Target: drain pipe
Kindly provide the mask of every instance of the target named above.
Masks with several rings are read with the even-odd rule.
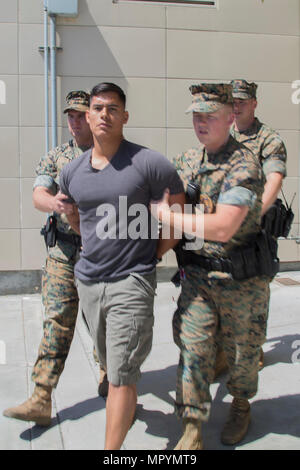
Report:
[[[45,115],[46,151],[48,152],[49,143],[48,136],[49,124],[48,120],[49,110],[48,71],[48,17],[50,17],[50,64],[51,68],[50,72],[51,92],[51,115],[52,137],[52,148],[57,147],[57,94],[56,71],[56,51],[61,48],[56,48],[56,16],[58,15],[70,17],[74,17],[78,15],[78,0],[52,0],[44,0],[44,48],[39,48],[39,50],[44,50],[45,86]]]
[[[50,73],[51,73],[50,77],[51,83],[51,107],[52,115],[51,113],[52,133],[52,148],[55,148],[57,145],[57,97],[56,74],[56,15],[50,15],[50,57],[51,69]]]
[[[49,70],[48,53],[48,13],[47,9],[46,0],[45,0],[44,5],[44,46],[43,51],[44,49],[44,82],[45,104],[45,154],[49,153],[49,100],[48,77]]]

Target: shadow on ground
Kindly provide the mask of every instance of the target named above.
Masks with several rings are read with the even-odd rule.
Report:
[[[35,439],[39,437],[50,429],[67,420],[73,421],[81,418],[87,415],[97,411],[105,408],[105,401],[99,396],[80,402],[68,408],[66,408],[60,411],[55,418],[52,419],[50,427],[43,427],[35,425],[26,430],[20,434],[20,438],[24,440],[30,441]]]
[[[290,435],[300,439],[300,394],[283,396],[275,398],[253,401],[251,408],[251,423],[248,434],[241,444],[244,445],[260,439],[269,433],[284,435]],[[146,424],[146,433],[163,438],[168,439],[167,449],[173,449],[181,435],[181,421],[172,413],[167,413],[157,410],[146,410],[143,405],[138,404],[136,418]],[[217,380],[219,384],[213,404],[209,422],[204,427],[204,438],[205,448],[233,449],[237,446],[223,446],[218,439],[230,408],[230,404],[223,401],[228,392],[226,386],[226,373]],[[173,407],[174,402],[171,396],[175,389],[177,365],[173,365],[164,369],[144,372],[138,386],[138,395],[151,394]],[[21,439],[30,441],[37,438],[51,428],[63,422],[67,420],[77,420],[87,415],[105,408],[105,401],[100,397],[95,397],[76,404],[59,412],[56,418],[53,418],[50,428],[44,428],[36,425],[26,430],[20,435]],[[291,356],[293,352],[292,344],[300,339],[300,335],[288,335],[268,339],[266,343],[274,343],[273,347],[265,354],[265,368],[278,363],[291,363]]]
[[[293,335],[288,335],[269,338],[267,339],[266,344],[272,344],[271,348],[265,355],[265,367],[273,365],[279,363],[289,363],[293,362],[293,355],[297,356],[296,348],[300,350],[300,336],[298,333]],[[299,350],[298,356],[300,362],[300,351]]]

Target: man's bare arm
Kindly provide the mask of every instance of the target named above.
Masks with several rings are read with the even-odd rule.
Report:
[[[248,206],[236,206],[219,204],[216,208],[216,212],[212,214],[182,214],[171,212],[169,216],[166,214],[162,216],[162,221],[167,219],[169,217],[171,226],[181,230],[190,235],[199,236],[204,233],[204,239],[207,240],[227,243],[237,231],[241,225],[248,212]],[[198,227],[203,226],[203,232],[202,232],[201,228],[198,232]]]
[[[178,244],[180,238],[175,238],[174,236],[174,232],[175,232],[174,228],[170,228],[170,238],[166,239],[165,238],[161,238],[161,233],[157,248],[157,258],[159,259],[169,250]],[[179,204],[178,208],[182,213],[184,209],[184,205],[186,201],[186,198],[184,193],[180,193],[178,194],[169,196],[169,202],[171,206]]]
[[[198,236],[208,240],[227,243],[239,229],[249,210],[247,206],[241,206],[222,204],[217,204],[215,213],[211,214],[187,214],[171,212],[169,204],[169,198],[166,193],[160,202],[151,204],[151,211],[155,217],[162,221],[162,223],[170,226],[180,231],[194,236]]]
[[[281,173],[277,172],[272,172],[267,175],[267,180],[264,187],[264,190],[262,198],[262,214],[263,216],[266,212],[275,201],[282,186],[283,175]]]
[[[51,191],[47,188],[42,186],[37,186],[33,192],[33,203],[35,208],[43,212],[49,212],[47,213],[55,212],[59,214],[71,214],[75,205],[65,202],[65,201],[69,197],[59,192],[54,196]]]
[[[74,231],[80,235],[80,219],[78,209],[74,204],[73,208],[73,212],[71,214],[67,214],[67,219],[71,227]]]

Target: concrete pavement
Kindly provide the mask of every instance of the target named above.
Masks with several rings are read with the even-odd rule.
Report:
[[[76,331],[69,356],[58,386],[54,393],[51,428],[44,428],[28,423],[3,417],[2,410],[20,403],[29,397],[33,387],[30,377],[42,333],[43,314],[40,295],[0,296],[0,450],[49,450],[54,449],[103,450],[105,427],[105,400],[97,395],[98,371],[93,359],[91,340],[79,316]],[[265,367],[260,373],[259,392],[252,401],[252,420],[249,432],[243,442],[234,447],[222,446],[219,436],[228,412],[231,399],[226,390],[226,373],[210,387],[214,398],[210,420],[204,427],[204,443],[206,449],[237,449],[300,450],[300,272],[281,272],[271,284],[271,303],[267,341],[265,345]],[[155,308],[155,323],[153,349],[143,366],[143,375],[138,387],[138,400],[137,417],[123,444],[123,450],[152,450],[173,449],[181,433],[181,424],[173,413],[173,407],[178,351],[172,340],[171,322],[179,290],[167,282],[160,282],[158,286]]]

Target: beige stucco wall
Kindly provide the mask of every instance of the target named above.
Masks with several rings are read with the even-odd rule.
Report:
[[[293,234],[298,235],[299,219],[298,208],[300,124],[300,107],[291,102],[292,82],[300,78],[300,4],[297,0],[218,0],[218,8],[177,5],[154,5],[125,2],[113,4],[111,0],[79,0],[79,16],[75,19],[57,18],[57,44],[63,48],[57,57],[58,113],[58,134],[60,142],[68,139],[65,119],[61,112],[67,92],[72,89],[88,89],[102,80],[111,80],[122,86],[127,94],[130,119],[125,132],[127,138],[151,147],[171,157],[196,143],[191,126],[191,119],[183,113],[190,101],[188,86],[197,81],[228,81],[233,78],[244,78],[258,82],[259,104],[257,114],[264,121],[278,130],[285,140],[288,150],[288,176],[285,181],[284,188],[288,201],[297,192],[294,204],[295,216]],[[44,99],[43,56],[37,49],[43,45],[43,0],[0,0],[0,80],[6,85],[6,104],[0,104],[0,142],[1,154],[0,179],[0,270],[40,269],[45,256],[45,249],[39,231],[46,216],[33,209],[31,200],[35,166],[44,151]],[[281,261],[300,260],[299,246],[293,241],[280,242]],[[172,263],[172,255],[167,255],[165,262]]]

